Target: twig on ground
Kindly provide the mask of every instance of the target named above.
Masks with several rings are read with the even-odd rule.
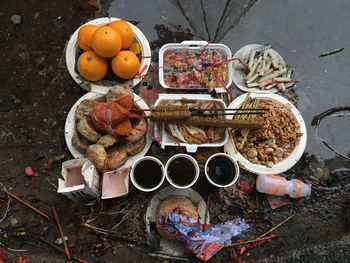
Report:
[[[258,239],[260,239],[265,236],[267,235],[281,226],[291,219],[291,218],[295,216],[296,213],[293,213],[293,214],[284,220],[280,223],[273,227],[265,233],[259,236]]]
[[[277,236],[275,235],[270,235],[272,236],[261,238],[259,238],[251,240],[243,241],[230,244],[225,246],[226,247],[231,247],[239,245],[251,243],[267,240],[271,239]]]
[[[56,192],[58,189],[58,187],[47,178],[46,179],[49,183],[55,190]]]
[[[3,243],[2,244],[0,240],[0,246],[1,246],[10,251],[17,252],[26,252],[29,250],[25,249],[16,249],[5,246]]]
[[[9,197],[8,196],[7,206],[5,212],[3,216],[0,220],[0,223],[5,219],[8,213],[11,201]],[[4,188],[5,189],[6,189],[1,183],[0,186]]]
[[[99,234],[103,235],[107,238],[111,239],[112,240],[121,240],[138,244],[148,246],[148,243],[146,242],[130,239],[126,237],[118,235],[117,234],[116,232],[106,229],[96,227],[87,223],[83,223],[82,226],[88,230],[97,234]]]

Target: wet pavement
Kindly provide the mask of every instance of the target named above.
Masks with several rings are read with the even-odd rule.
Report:
[[[148,39],[154,52],[153,60],[156,61],[158,48],[165,43],[190,39],[201,39],[219,42],[227,45],[233,53],[244,45],[254,43],[262,44],[271,43],[289,65],[295,68],[295,78],[301,82],[285,94],[298,107],[307,125],[308,139],[305,154],[295,167],[288,172],[289,176],[317,182],[325,180],[333,169],[350,166],[349,161],[337,156],[314,135],[315,129],[311,124],[312,117],[335,106],[350,106],[349,78],[350,51],[346,46],[350,38],[349,23],[350,2],[346,0],[302,1],[289,0],[229,1],[182,0],[174,1],[114,1],[102,1],[103,9],[95,13],[83,11],[70,1],[64,1],[59,5],[54,1],[49,5],[36,0],[26,4],[15,1],[7,3],[0,16],[6,22],[1,25],[2,55],[0,85],[0,138],[2,149],[0,153],[2,169],[1,183],[40,208],[49,211],[49,205],[55,205],[64,217],[62,221],[70,238],[69,243],[75,253],[87,258],[92,262],[113,262],[121,258],[126,262],[135,262],[144,257],[144,262],[163,261],[147,257],[147,248],[133,243],[120,241],[113,244],[77,227],[82,223],[79,214],[87,218],[98,211],[117,211],[123,209],[131,211],[119,231],[130,229],[127,240],[145,241],[142,213],[152,194],[145,195],[133,190],[128,198],[119,199],[113,202],[104,202],[102,206],[78,206],[57,194],[48,181],[55,184],[60,172],[60,163],[44,174],[42,167],[49,158],[63,152],[70,158],[64,139],[64,124],[67,112],[77,99],[85,93],[72,82],[65,68],[63,54],[64,46],[70,35],[79,25],[94,17],[111,16],[140,22],[137,26],[142,30]],[[257,235],[267,229],[269,220],[276,224],[295,210],[297,216],[278,232],[278,239],[251,251],[246,257],[249,262],[338,262],[349,257],[349,228],[346,224],[343,202],[350,197],[350,180],[345,180],[331,188],[314,187],[311,198],[292,201],[286,206],[272,212],[268,210],[263,195],[251,197],[252,206],[244,208],[242,214],[258,224],[253,231]],[[54,241],[58,235],[36,216],[16,204],[11,209],[8,220],[15,218],[18,223],[2,221],[1,228],[16,236],[8,245],[29,248],[28,255],[36,262],[64,262],[63,257],[35,240],[29,233],[39,233]],[[350,142],[348,135],[350,115],[325,119],[320,125],[319,134],[344,155],[349,156]],[[105,216],[97,224],[102,227],[113,228],[122,218]],[[40,176],[29,181],[23,176],[23,168],[31,164]],[[229,251],[224,251],[213,258],[212,262],[230,261]],[[320,53],[342,47],[346,49],[337,54],[321,58]],[[154,144],[149,152],[165,160],[166,156]],[[10,19],[13,14],[21,15],[21,23],[15,26]],[[21,239],[15,234],[22,228],[28,232],[28,238]],[[196,190],[204,195],[213,189],[196,186]],[[225,214],[222,210],[213,209],[213,214]],[[242,93],[232,86],[233,95]],[[166,154],[171,155],[176,149],[169,149]],[[5,207],[3,202],[0,207],[1,215]],[[254,178],[250,175],[243,173],[244,178]],[[75,211],[70,216],[64,211]],[[17,253],[6,252],[12,257]],[[233,204],[239,204],[238,200],[232,200]],[[101,253],[100,243],[104,249]]]

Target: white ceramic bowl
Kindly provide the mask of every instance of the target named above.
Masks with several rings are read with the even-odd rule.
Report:
[[[199,166],[196,160],[191,156],[187,154],[177,154],[173,156],[167,161],[167,162],[165,166],[165,175],[168,182],[174,187],[180,189],[185,189],[190,187],[194,185],[198,179],[199,177]],[[171,162],[179,158],[185,158],[189,160],[194,164],[195,168],[195,175],[193,181],[187,185],[181,186],[174,183],[168,174],[168,168]]]
[[[121,19],[117,18],[113,18],[105,17],[92,20],[86,23],[77,29],[72,35],[66,47],[66,53],[65,55],[67,68],[71,76],[77,84],[87,91],[91,91],[95,93],[104,94],[107,92],[110,87],[117,85],[123,85],[131,88],[137,85],[142,79],[142,77],[138,76],[130,80],[126,80],[121,82],[111,81],[105,81],[103,80],[96,82],[87,81],[80,76],[76,69],[76,63],[80,49],[77,42],[78,33],[80,28],[85,25],[90,24],[98,26],[106,25],[112,22]],[[149,43],[147,39],[140,29],[133,25],[134,24],[129,23],[134,33],[135,37],[142,47],[142,51],[141,55],[142,57],[140,65],[139,75],[143,75],[146,74],[149,68],[151,60],[151,51]]]
[[[209,157],[205,164],[205,168],[204,169],[207,180],[213,185],[217,187],[223,188],[233,186],[231,185],[235,184],[239,177],[240,172],[238,164],[230,155],[223,153],[217,153]],[[229,159],[233,164],[235,168],[235,175],[232,181],[229,183],[225,185],[221,185],[216,183],[213,181],[212,181],[207,172],[208,168],[208,165],[212,159],[220,156]]]

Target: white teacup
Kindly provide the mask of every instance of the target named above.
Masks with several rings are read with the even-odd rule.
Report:
[[[169,183],[176,188],[181,189],[185,189],[190,187],[194,185],[198,179],[199,175],[199,166],[196,160],[191,156],[187,154],[176,154],[169,159],[166,164],[165,167],[166,178]]]
[[[157,189],[161,186],[164,181],[165,177],[164,166],[160,160],[154,157],[150,156],[144,156],[136,161],[131,167],[130,176],[132,184],[138,189],[145,192],[149,192],[153,191]]]
[[[221,187],[222,188],[232,186],[237,180],[239,176],[240,172],[238,164],[230,155],[223,153],[218,153],[213,155],[207,160],[204,168],[206,177],[209,182],[213,185],[217,187]],[[216,169],[212,171],[209,169]]]

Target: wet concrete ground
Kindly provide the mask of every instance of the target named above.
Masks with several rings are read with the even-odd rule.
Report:
[[[270,43],[295,70],[295,78],[301,81],[285,95],[294,102],[303,115],[308,131],[308,141],[305,154],[289,174],[304,180],[325,180],[333,169],[350,166],[349,161],[335,155],[314,136],[315,128],[310,125],[313,116],[335,106],[349,106],[349,50],[346,45],[350,38],[348,9],[350,4],[347,0],[303,1],[284,1],[270,0],[248,1],[184,1],[102,1],[103,9],[95,13],[81,11],[73,1],[45,2],[31,0],[24,3],[20,1],[7,1],[0,14],[1,23],[0,102],[0,137],[2,148],[0,155],[1,168],[0,182],[31,203],[50,213],[51,205],[55,205],[62,219],[73,252],[94,262],[114,262],[118,259],[124,262],[136,262],[142,258],[144,262],[163,261],[147,257],[147,247],[127,242],[108,242],[80,228],[81,216],[88,218],[92,210],[106,212],[126,208],[129,202],[136,207],[118,231],[124,235],[130,229],[127,238],[145,242],[142,214],[152,194],[145,195],[133,190],[129,197],[110,202],[103,202],[103,206],[82,206],[76,205],[56,193],[49,181],[55,184],[60,173],[60,163],[44,174],[42,168],[48,158],[63,153],[70,158],[64,139],[64,124],[67,112],[77,99],[85,93],[72,82],[65,68],[63,57],[64,46],[70,35],[79,25],[94,17],[104,16],[106,11],[111,16],[140,22],[138,26],[149,40],[156,54],[158,47],[165,43],[194,37],[190,34],[183,34],[182,29],[189,28],[196,39],[215,40],[228,45],[233,53],[244,45],[254,43]],[[349,228],[346,224],[343,202],[349,198],[350,186],[349,180],[345,180],[331,188],[314,187],[311,198],[295,201],[273,212],[268,211],[263,195],[254,194],[250,201],[258,205],[244,209],[244,213],[253,224],[256,235],[269,228],[269,219],[277,223],[294,211],[296,215],[288,224],[277,231],[278,239],[251,251],[246,257],[249,262],[345,262],[349,257]],[[1,224],[1,242],[10,247],[29,249],[28,256],[35,262],[64,262],[64,257],[37,240],[34,233],[54,241],[58,237],[55,227],[45,222],[28,210],[13,202],[8,217]],[[350,122],[349,115],[341,118],[326,119],[321,125],[319,133],[345,155],[349,155],[348,129]],[[99,227],[111,228],[122,218],[109,216],[103,216],[97,221]],[[28,165],[33,166],[39,176],[28,182],[23,173],[23,168]],[[318,57],[321,53],[341,47],[346,48],[342,53],[322,58]],[[164,158],[176,150],[170,149],[165,154],[154,144],[149,152]],[[216,262],[225,262],[230,260],[228,251],[223,251],[211,261]],[[210,189],[205,185],[205,180],[201,180],[204,186],[196,188],[204,197]],[[21,15],[21,23],[15,26],[10,19],[15,14]],[[28,235],[22,238],[16,234],[23,229]],[[17,253],[5,251],[12,260]],[[6,207],[6,203],[0,203],[1,215]],[[241,94],[236,88],[231,87],[234,94]],[[255,178],[248,174],[242,174],[246,178]],[[239,200],[232,200],[233,205],[239,204]],[[4,238],[5,231],[10,238]]]

